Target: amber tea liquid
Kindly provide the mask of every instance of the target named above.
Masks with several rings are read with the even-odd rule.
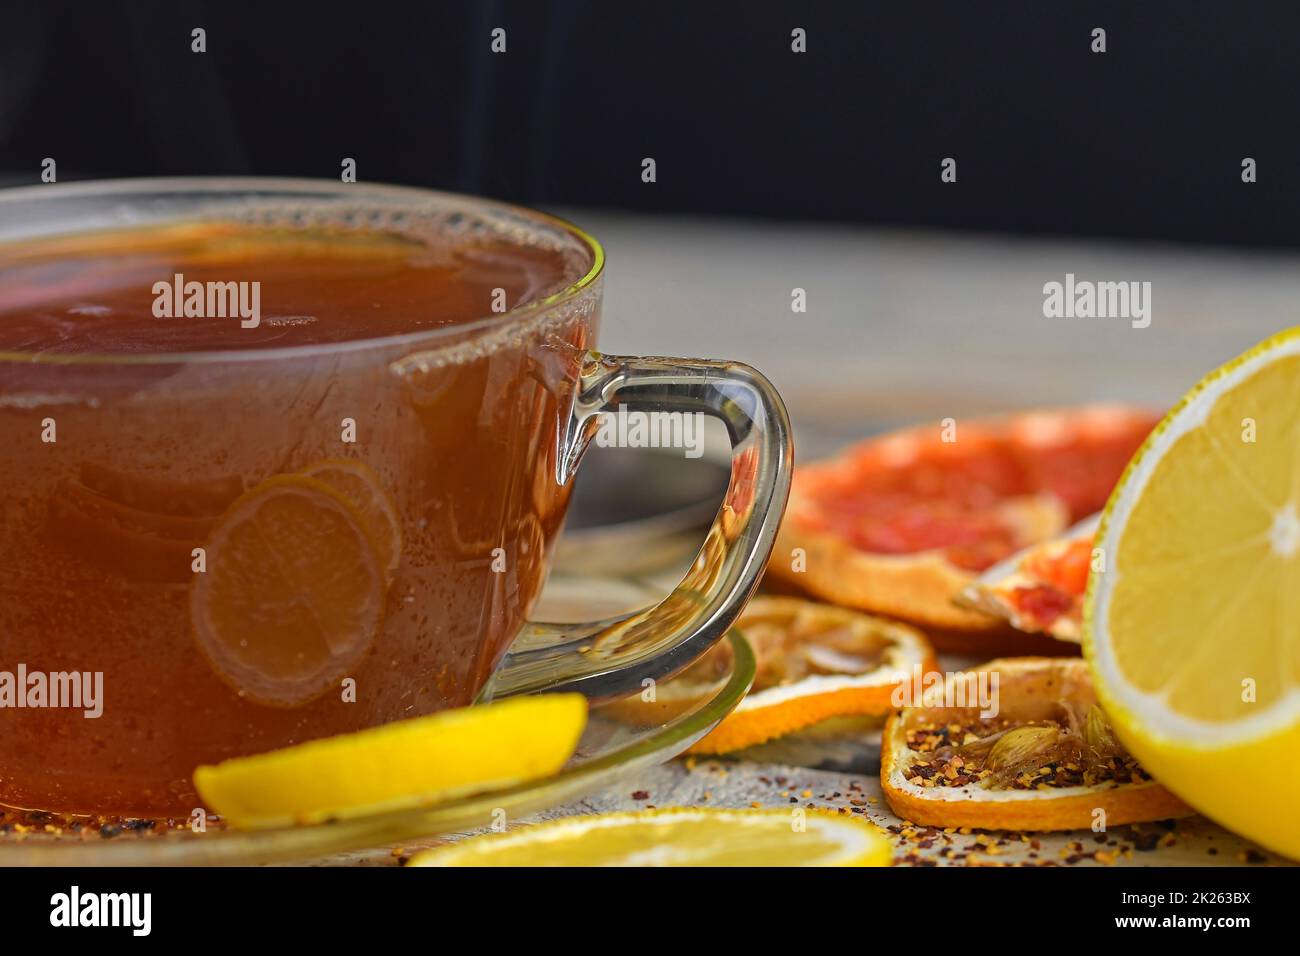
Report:
[[[198,223],[51,238],[0,246],[0,805],[61,811],[184,816],[201,804],[189,780],[196,765],[469,703],[490,676],[536,600],[569,493],[555,481],[557,431],[596,323],[594,307],[502,317],[497,313],[551,296],[574,284],[591,265],[574,250],[471,232],[309,225]],[[102,676],[101,714],[58,704],[72,674]]]

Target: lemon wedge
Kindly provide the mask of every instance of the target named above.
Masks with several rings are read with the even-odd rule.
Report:
[[[1160,782],[1210,818],[1278,852],[1300,859],[1300,348],[1300,328],[1269,339],[1206,377],[1172,410],[1137,453],[1108,503],[1097,538],[1107,569],[1091,575],[1085,606],[1084,643],[1097,691],[1123,743]]]
[[[860,819],[813,808],[735,810],[704,808],[652,810],[560,819],[503,833],[478,836],[415,855],[410,866],[502,867],[560,866],[733,867],[778,866],[888,866],[891,861],[891,843],[877,827]]]
[[[465,794],[501,788],[556,773],[574,752],[586,723],[587,703],[581,694],[558,694],[505,700],[499,703],[456,709],[207,766],[196,768],[193,783],[204,801],[235,826],[251,828],[308,823],[434,803]]]

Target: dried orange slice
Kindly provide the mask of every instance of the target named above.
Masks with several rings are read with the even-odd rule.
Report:
[[[900,711],[888,720],[882,739],[881,784],[892,811],[909,822],[933,826],[1029,830],[1066,830],[1109,826],[1189,815],[1194,811],[1151,778],[1117,741],[1094,693],[1086,663],[1080,659],[1019,658],[996,660],[964,675],[950,675],[940,688],[945,696]],[[982,717],[974,680],[985,680],[992,704]],[[956,702],[973,706],[942,706]]]
[[[391,496],[383,488],[377,475],[368,467],[357,461],[339,459],[320,462],[304,469],[299,473],[325,483],[348,499],[365,522],[385,562],[386,575],[391,576],[397,569],[402,554],[402,538],[399,512]]]
[[[985,631],[1002,625],[996,618],[956,604],[952,598],[984,570],[1026,546],[1058,534],[1068,525],[1101,508],[1129,458],[1159,418],[1143,410],[1114,406],[1092,406],[906,429],[863,442],[834,458],[796,469],[790,501],[769,566],[769,573],[811,595],[843,605],[953,631]]]
[[[206,571],[195,574],[191,589],[191,616],[196,640],[219,675],[243,695],[268,706],[297,706],[320,695],[349,671],[370,646],[383,620],[385,587],[383,562],[363,518],[343,495],[317,479],[296,475],[268,478],[238,499],[216,525],[206,545]]]
[[[753,647],[756,663],[756,678],[748,697],[709,734],[690,749],[695,754],[721,754],[757,744],[839,717],[882,717],[890,711],[895,687],[935,668],[933,651],[923,634],[910,627],[854,611],[791,597],[761,597],[753,599],[735,625]],[[604,704],[602,714],[638,726],[661,724],[674,719],[712,693],[731,671],[730,648],[724,641],[674,678],[634,697]]]
[[[911,681],[918,667],[923,674],[936,668],[933,651],[923,634],[911,627],[858,612],[797,598],[760,596],[751,602],[736,625],[754,649],[758,669],[753,688],[739,706],[710,734],[692,748],[693,753],[717,754],[737,750],[815,725],[832,717],[883,715],[890,711],[892,694],[900,682]]]

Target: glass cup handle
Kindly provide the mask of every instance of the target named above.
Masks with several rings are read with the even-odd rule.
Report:
[[[599,425],[598,415],[626,406],[629,411],[703,413],[720,419],[727,427],[732,448],[730,481],[723,503],[692,566],[675,590],[657,605],[619,617],[583,624],[528,623],[480,696],[480,700],[544,691],[578,690],[595,701],[626,696],[668,678],[696,660],[730,629],[754,590],[769,557],[789,493],[792,452],[789,420],[782,400],[768,380],[753,368],[739,363],[651,357],[621,357],[588,352],[568,420],[561,435],[556,480],[568,484]]]

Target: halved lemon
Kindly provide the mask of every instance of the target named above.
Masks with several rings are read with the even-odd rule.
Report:
[[[881,740],[881,785],[889,806],[904,820],[929,826],[1027,830],[1064,830],[1116,825],[1189,815],[1190,809],[1151,777],[1114,739],[1105,713],[1097,706],[1086,663],[1078,658],[1014,658],[992,661],[969,673],[951,675],[919,706],[905,708],[889,719]]]
[[[218,521],[206,543],[206,570],[194,574],[189,596],[195,639],[217,673],[242,695],[266,706],[298,707],[336,685],[368,650],[382,624],[385,601],[384,566],[364,520],[347,498],[323,482],[299,475],[268,478],[240,497]]]
[[[922,633],[910,627],[863,613],[796,598],[761,597],[751,601],[737,625],[754,650],[758,664],[753,690],[717,728],[692,748],[692,753],[723,754],[797,731],[833,717],[883,715],[890,711],[892,693],[900,682],[911,681],[918,667],[923,674],[937,668],[932,648]]]
[[[1091,575],[1085,607],[1084,647],[1100,694],[1122,740],[1156,777],[1190,804],[1222,824],[1277,851],[1300,859],[1300,329],[1291,329],[1264,342],[1206,377],[1173,409],[1135,456],[1106,508],[1097,541],[1107,559],[1107,571]]]
[[[385,563],[386,574],[391,576],[397,569],[402,554],[402,536],[398,509],[390,494],[385,490],[374,471],[362,463],[352,460],[332,459],[313,464],[302,470],[301,474],[323,482],[346,497],[362,517]]]
[[[876,826],[857,818],[815,809],[734,810],[703,808],[653,810],[561,819],[504,833],[473,837],[414,856],[410,866],[511,867],[552,866],[732,867],[781,866],[888,866],[891,861],[890,843]]]
[[[250,828],[319,822],[411,806],[432,804],[462,795],[501,788],[556,773],[574,752],[586,723],[587,701],[580,693],[515,698],[492,704],[456,709],[207,766],[196,768],[193,783],[204,800],[233,825]]]

